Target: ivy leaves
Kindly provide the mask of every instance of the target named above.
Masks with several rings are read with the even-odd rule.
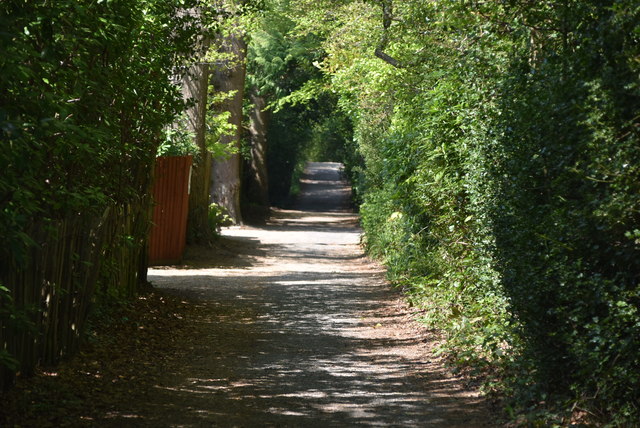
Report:
[[[345,1],[331,7],[322,3],[304,18],[314,30],[326,35],[324,47],[328,55],[320,65],[343,110],[353,120],[358,152],[364,156],[363,179],[354,181],[367,184],[361,210],[368,249],[386,261],[391,276],[426,309],[428,318],[449,334],[448,350],[469,360],[474,358],[501,365],[513,377],[501,387],[515,390],[522,409],[543,397],[562,413],[562,401],[597,395],[587,405],[619,422],[633,419],[629,404],[639,399],[630,386],[640,344],[621,337],[637,337],[637,302],[638,248],[634,238],[638,222],[638,131],[638,6],[627,0],[608,5],[597,2],[536,2],[520,1],[475,3],[414,1],[393,3],[393,15],[379,11],[381,2]],[[404,66],[399,70],[373,56],[383,30],[386,51]],[[613,359],[622,367],[611,370]]]

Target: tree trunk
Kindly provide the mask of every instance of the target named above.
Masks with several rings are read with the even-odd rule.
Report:
[[[234,54],[234,59],[228,63],[220,66],[213,75],[213,83],[216,90],[224,92],[234,91],[233,96],[221,103],[220,112],[228,111],[231,115],[229,120],[235,131],[230,135],[221,136],[221,143],[226,145],[230,144],[240,150],[242,131],[242,111],[244,92],[244,85],[246,70],[246,44],[241,34],[231,34],[222,42],[222,50]],[[240,206],[241,184],[241,155],[237,153],[225,159],[214,159],[212,163],[211,184],[211,200],[226,209],[229,215],[236,224],[242,224],[242,219]]]
[[[208,215],[210,196],[211,157],[206,146],[206,121],[207,99],[209,79],[209,68],[207,64],[196,64],[191,69],[188,77],[183,83],[183,93],[186,98],[192,98],[196,104],[187,111],[189,127],[195,136],[195,141],[199,149],[199,153],[194,159],[190,186],[188,219],[187,228],[187,243],[206,244],[212,240],[213,234],[208,222]]]
[[[246,193],[248,201],[252,206],[257,206],[257,215],[263,216],[268,213],[268,209],[270,204],[269,197],[267,159],[267,130],[271,115],[271,111],[265,109],[266,105],[266,101],[264,97],[257,94],[255,90],[251,93],[251,99],[253,106],[250,115],[250,126],[251,156],[248,166],[247,176],[247,191]]]

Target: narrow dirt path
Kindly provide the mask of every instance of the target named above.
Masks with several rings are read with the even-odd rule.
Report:
[[[207,267],[205,259],[198,268],[150,270],[149,277],[154,285],[200,302],[203,316],[197,322],[197,340],[185,354],[184,363],[168,374],[139,400],[132,400],[131,408],[112,412],[105,421],[108,425],[163,426],[319,426],[421,426],[470,427],[491,425],[486,404],[477,393],[464,390],[431,354],[428,334],[412,323],[408,310],[385,282],[381,268],[366,259],[359,246],[360,232],[356,216],[349,209],[349,189],[340,178],[339,164],[314,163],[307,168],[297,210],[277,210],[274,218],[265,228],[235,227],[223,231],[227,239],[255,249],[238,267]]]

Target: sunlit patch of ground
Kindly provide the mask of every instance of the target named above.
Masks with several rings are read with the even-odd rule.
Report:
[[[92,343],[83,354],[54,371],[48,370],[33,380],[20,383],[18,390],[6,397],[6,425],[35,426],[310,426],[404,426],[471,427],[494,426],[486,401],[477,391],[465,389],[461,378],[452,375],[432,352],[437,337],[413,321],[413,311],[385,281],[383,269],[363,256],[357,216],[348,210],[348,187],[339,178],[337,164],[316,165],[306,172],[297,210],[275,210],[272,220],[262,227],[231,227],[214,248],[191,248],[181,266],[150,269],[149,278],[161,291],[138,300],[134,305],[97,329]]]

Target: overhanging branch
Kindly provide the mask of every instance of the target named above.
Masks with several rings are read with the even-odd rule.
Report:
[[[391,25],[393,17],[393,7],[392,0],[379,0],[382,7],[383,17],[383,26],[384,28],[381,40],[374,52],[376,56],[389,64],[397,68],[402,68],[402,64],[397,60],[384,52],[388,44],[388,30]]]
[[[402,64],[400,62],[384,52],[379,48],[375,48],[375,56],[381,59],[391,65],[397,68],[402,68]]]

